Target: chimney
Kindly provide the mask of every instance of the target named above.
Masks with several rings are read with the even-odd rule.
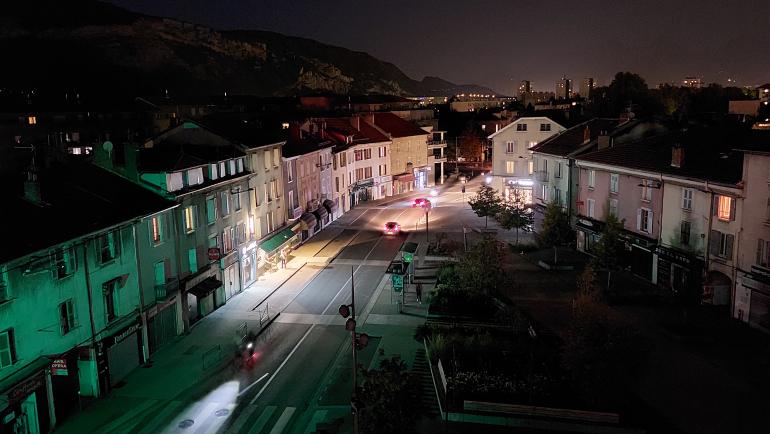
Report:
[[[611,147],[612,144],[611,137],[605,133],[606,134],[599,135],[598,138],[597,142],[598,146],[598,150],[606,149],[607,148]]]
[[[684,148],[677,144],[672,147],[671,151],[671,167],[680,168],[682,167],[684,160]]]

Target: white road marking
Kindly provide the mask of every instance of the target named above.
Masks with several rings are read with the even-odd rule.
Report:
[[[147,400],[135,406],[119,417],[100,429],[104,432],[109,432],[119,428],[123,429],[128,422],[139,422],[136,418],[137,415],[147,410],[159,401],[157,400]]]
[[[366,261],[368,258],[376,248],[377,246],[384,237],[380,235],[376,243],[370,250],[361,262],[355,269],[353,272],[353,276],[349,277],[340,289],[330,301],[322,312],[322,314],[325,314],[334,302],[339,296],[362,266],[364,261]]]
[[[258,379],[253,382],[239,393],[238,395],[239,397],[246,393],[249,389],[264,379],[269,376],[269,372],[267,372]]]
[[[296,407],[287,407],[283,412],[276,423],[271,430],[269,434],[282,434],[284,429],[287,425],[296,410]]]
[[[141,429],[138,434],[150,434],[159,432],[160,425],[164,422],[164,419],[180,408],[184,405],[184,401],[169,401],[165,406],[153,419]]]
[[[279,366],[276,371],[268,380],[265,384],[251,401],[250,404],[253,405],[258,399],[281,370],[286,364],[299,347],[304,341],[310,333],[315,327],[315,324],[312,324],[299,341],[293,348],[289,354]]]
[[[255,423],[249,431],[249,434],[259,434],[277,409],[277,406],[267,406]]]

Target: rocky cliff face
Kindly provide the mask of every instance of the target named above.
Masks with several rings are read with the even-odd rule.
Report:
[[[266,96],[281,96],[316,92],[351,93],[380,93],[402,95],[443,95],[464,90],[443,80],[433,78],[420,81],[411,79],[395,66],[366,54],[305,39],[290,37],[271,32],[251,31],[220,32],[209,28],[179,21],[136,14],[94,0],[44,1],[28,5],[16,5],[0,18],[0,50],[6,59],[13,59],[14,68],[0,68],[0,81],[9,87],[82,89],[103,92],[152,93],[167,91],[182,94],[230,92]],[[44,19],[38,15],[43,8],[48,11]]]

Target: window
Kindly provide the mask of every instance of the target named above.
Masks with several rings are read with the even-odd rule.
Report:
[[[340,188],[339,177],[335,177],[335,190],[338,194],[340,192]],[[293,191],[290,191],[289,194],[293,194]]]
[[[548,189],[547,185],[542,185],[541,196],[543,202],[547,202],[548,200]]]
[[[293,182],[294,172],[295,166],[295,162],[296,161],[292,160],[287,162],[287,178],[288,182]]]
[[[515,153],[515,141],[508,141],[506,145],[506,153]]]
[[[166,187],[167,191],[171,192],[183,189],[185,185],[184,182],[184,176],[183,172],[176,172],[174,173],[170,173],[166,175]]]
[[[206,199],[206,207],[207,223],[212,224],[216,222],[217,216],[216,204],[215,197],[211,196]]]
[[[230,210],[229,197],[230,195],[228,191],[222,191],[224,192],[220,192],[220,196],[222,215],[223,217],[228,215],[230,214]]]
[[[227,176],[226,169],[226,163],[224,162],[220,162],[219,165],[219,177],[222,178],[226,177]]]
[[[593,199],[587,199],[587,216],[591,218],[595,218],[595,200]]]
[[[561,190],[558,188],[554,187],[554,199],[553,199],[557,204],[561,204]]]
[[[618,211],[618,200],[616,199],[610,199],[609,202],[609,214],[613,215],[613,216],[617,217],[619,216]]]
[[[117,295],[117,281],[118,280],[114,279],[103,284],[103,292],[105,308],[105,313],[106,319],[108,323],[114,321],[117,317],[117,305],[116,301]]]
[[[273,167],[276,168],[279,166],[281,157],[281,152],[280,148],[274,148],[273,151]]]
[[[270,188],[270,196],[277,199],[278,198],[277,185],[277,181],[275,180],[271,180],[269,184]]]
[[[528,163],[528,172],[530,175],[533,174],[534,170],[534,161],[530,160]]]
[[[156,215],[151,218],[150,223],[150,232],[152,244],[155,245],[161,244],[164,240],[164,236],[163,232],[164,228],[163,215]]]
[[[373,175],[372,168],[371,166],[364,168],[364,174],[365,178],[372,178]]]
[[[731,260],[732,258],[734,239],[734,235],[721,232],[722,231],[712,230],[710,235],[711,235],[709,242],[709,251],[711,255],[717,256],[726,259]]]
[[[682,191],[682,209],[688,211],[692,211],[693,190],[689,188],[683,188]]]
[[[208,239],[208,248],[217,248],[218,246],[218,242],[217,235],[215,234],[211,234]]]
[[[515,161],[507,161],[506,164],[506,172],[510,174],[514,174],[515,172]]]
[[[536,141],[530,141],[528,142],[527,143],[527,148],[530,149],[537,145],[538,142]]]
[[[112,261],[118,256],[119,234],[117,231],[112,231],[105,234],[103,234],[98,238],[97,245],[99,258],[99,262],[102,264]]]
[[[272,198],[271,199],[270,193],[269,186],[267,182],[265,182],[264,185],[264,192],[265,202],[267,203],[271,202]]]
[[[7,301],[10,297],[10,293],[7,280],[7,272],[0,268],[0,302]]]
[[[242,222],[239,222],[236,227],[237,244],[240,245],[247,241],[246,224]]]
[[[340,156],[340,167],[346,167],[347,155],[346,153],[341,153]]]
[[[368,148],[364,150],[364,159],[369,160],[367,159],[371,159],[371,148]]]
[[[637,216],[637,230],[650,234],[652,233],[653,221],[652,223],[653,214],[652,210],[645,208],[639,208]]]
[[[561,178],[562,174],[562,163],[560,162],[559,161],[556,165],[555,177],[557,178]]]
[[[27,121],[29,125],[34,125],[37,123],[36,118],[36,116],[28,116]]]
[[[652,188],[652,181],[651,181],[644,179],[643,181],[642,179],[641,196],[641,200],[649,202],[650,200],[651,202]]]
[[[680,226],[680,244],[683,246],[689,246],[690,242],[691,222],[687,221],[681,221]]]
[[[726,221],[731,221],[735,219],[735,200],[729,196],[717,195],[717,216],[719,220]]]
[[[215,180],[219,177],[218,176],[217,164],[210,164],[209,169],[209,177],[211,180]]]
[[[288,194],[288,206],[290,210],[293,210],[298,207],[295,204],[294,195],[294,191],[289,189]],[[337,184],[337,192],[339,192],[339,178],[336,178]]]
[[[387,155],[387,147],[382,146],[384,147],[378,147],[378,153],[379,157],[386,157]]]
[[[236,162],[234,159],[228,161],[229,167],[229,175],[233,175],[237,173],[236,170]]]
[[[617,174],[612,173],[611,175],[610,173],[610,193],[616,194],[618,193],[619,175]]]
[[[186,233],[191,233],[196,229],[197,223],[197,205],[192,205],[184,208],[184,215],[185,229]]]
[[[551,131],[551,124],[549,123],[541,123],[540,126],[540,131],[543,132],[547,131]]]
[[[255,223],[255,237],[258,239],[262,238],[263,234],[262,229],[262,221],[261,217],[257,217]]]
[[[762,267],[770,268],[770,241],[759,239],[758,242],[756,264]]]
[[[355,161],[359,161],[363,160],[363,151],[361,150],[355,150],[354,153],[354,157]]]
[[[59,313],[61,334],[65,335],[69,332],[76,327],[75,318],[75,312],[72,299],[69,299],[59,304]]]
[[[516,125],[516,131],[527,131],[527,124],[525,123],[520,123]]]
[[[54,273],[57,279],[61,279],[71,275],[75,271],[76,265],[74,254],[74,250],[71,248],[62,248],[54,251],[53,254]]]
[[[237,173],[241,173],[244,172],[244,160],[243,158],[239,158],[235,161],[237,161]]]
[[[223,253],[227,253],[233,250],[233,228],[229,226],[224,229],[222,235]]]
[[[240,211],[242,207],[241,202],[241,193],[240,188],[236,188],[233,194],[232,193],[233,203],[233,207],[235,211]]]
[[[382,176],[387,175],[387,164],[383,164],[385,165],[379,165],[379,175]]]
[[[197,252],[196,248],[192,248],[188,250],[188,263],[190,271],[190,273],[195,273],[198,271],[197,258]]]
[[[203,177],[203,169],[199,167],[194,169],[187,170],[185,174],[187,182],[187,185],[191,186],[196,185],[202,184],[204,182]]]
[[[358,181],[364,179],[363,174],[363,168],[359,168],[357,169],[356,170],[356,181]]]
[[[595,187],[595,170],[588,170],[588,188],[590,189],[594,189]]]
[[[271,166],[271,154],[270,150],[265,150],[263,154],[264,156],[264,168],[267,170],[269,170]]]
[[[8,329],[0,333],[0,369],[10,366],[16,361],[15,348],[13,336],[13,329]]]
[[[267,219],[267,229],[268,233],[272,232],[274,229],[274,215],[273,211],[271,211],[266,214]]]

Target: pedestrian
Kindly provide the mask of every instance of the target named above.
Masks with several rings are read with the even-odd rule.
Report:
[[[419,281],[416,285],[416,295],[418,303],[421,304],[422,287],[422,283],[420,282]]]
[[[281,268],[284,269],[286,268],[287,258],[286,251],[284,250],[282,250],[280,256],[281,264]]]

